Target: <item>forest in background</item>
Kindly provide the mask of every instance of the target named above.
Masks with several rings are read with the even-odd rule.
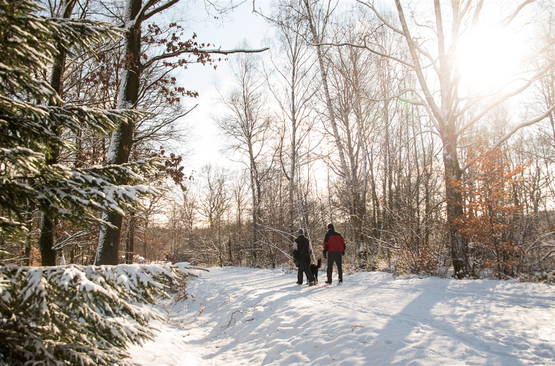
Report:
[[[298,227],[308,232],[317,256],[327,223],[332,221],[347,241],[346,261],[352,270],[375,270],[442,275],[452,274],[459,278],[492,275],[499,278],[545,279],[555,268],[555,231],[553,166],[555,157],[555,10],[550,1],[438,1],[427,3],[393,1],[390,8],[362,0],[338,7],[336,2],[304,0],[275,1],[270,14],[260,11],[255,0],[252,7],[276,29],[270,50],[228,49],[197,42],[195,30],[162,17],[179,0],[64,0],[39,2],[42,10],[23,0],[20,5],[0,0],[4,18],[0,38],[5,58],[0,68],[2,104],[0,176],[0,252],[2,263],[19,265],[108,264],[160,261],[187,261],[195,264],[276,267],[290,262],[291,241]],[[221,97],[225,113],[216,121],[229,142],[226,152],[242,162],[243,169],[230,171],[220,166],[208,166],[189,177],[186,158],[159,146],[175,146],[187,133],[178,122],[186,118],[196,93],[173,74],[189,64],[215,65],[220,62],[233,62],[235,89]],[[525,67],[495,90],[465,91],[456,63],[457,45],[467,31],[494,12],[505,26],[530,32]],[[17,42],[30,34],[13,35],[19,12],[64,19],[69,34],[39,34],[28,47],[46,48],[42,58]]]

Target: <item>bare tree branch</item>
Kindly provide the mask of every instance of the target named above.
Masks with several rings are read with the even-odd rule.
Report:
[[[381,52],[369,47],[366,45],[359,45],[351,43],[321,43],[317,45],[314,46],[327,46],[344,47],[346,46],[356,48],[364,49],[376,55],[393,60],[402,64],[412,69],[414,69],[413,65],[403,60],[398,58]]]
[[[503,22],[504,25],[511,23],[526,6],[537,1],[538,0],[526,0],[521,4],[517,7],[517,8],[512,14],[505,18],[505,19]]]
[[[378,10],[377,10],[373,4],[370,4],[365,1],[360,0],[356,0],[358,3],[367,7],[372,10],[372,11],[381,22],[386,26],[395,32],[399,34],[404,36],[404,32],[400,29],[391,24],[388,20],[384,18]]]
[[[519,130],[525,127],[527,127],[535,124],[541,121],[546,118],[554,111],[555,111],[555,106],[553,106],[544,113],[530,120],[526,121],[523,122],[515,126],[511,131],[506,134],[499,140],[494,144],[493,148],[499,147],[502,144],[506,141]]]
[[[406,21],[403,8],[399,0],[395,0],[395,2],[398,12],[399,19],[401,23],[404,37],[405,37],[411,56],[415,65],[414,69],[417,75],[417,78],[422,89],[428,105],[438,123],[444,123],[444,117],[440,109],[435,102],[431,91],[426,80],[417,52],[417,48],[411,34]]]
[[[164,10],[169,8],[181,0],[172,0],[156,8],[149,12],[144,14],[141,20],[146,20],[158,13]],[[150,1],[156,2],[156,0],[152,0]]]
[[[221,54],[226,55],[238,53],[258,53],[268,51],[269,47],[259,49],[232,49],[228,50],[216,49],[187,49],[171,52],[165,53],[151,58],[142,65],[144,69],[145,68],[160,60],[176,57],[185,54]]]
[[[151,7],[156,4],[159,0],[148,0],[141,8],[134,19],[134,21],[135,23],[143,21],[145,19],[144,16],[145,12]],[[178,1],[180,0],[176,0]]]
[[[479,155],[468,163],[462,168],[463,171],[472,165],[477,161],[478,161],[486,154],[490,152],[494,149],[499,147],[501,145],[511,137],[518,131],[523,128],[533,125],[541,121],[549,116],[555,110],[555,106],[553,106],[548,110],[539,116],[527,121],[522,122],[517,125],[510,131],[497,141],[493,146],[483,153]]]
[[[552,65],[548,65],[547,67],[543,69],[528,80],[525,84],[518,88],[514,90],[504,94],[496,98],[480,113],[462,127],[458,132],[461,133],[468,129],[482,118],[488,113],[495,108],[510,98],[517,95],[521,93],[527,89],[550,69]],[[463,108],[457,115],[457,117],[464,113],[468,108]]]

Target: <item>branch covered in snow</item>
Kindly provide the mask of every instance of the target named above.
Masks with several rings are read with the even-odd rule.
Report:
[[[145,186],[142,177],[156,165],[155,161],[133,163],[128,165],[83,169],[72,169],[56,163],[56,151],[73,148],[64,134],[65,131],[79,132],[87,128],[100,135],[105,135],[119,126],[136,120],[142,116],[140,112],[122,109],[109,110],[64,103],[58,94],[41,75],[47,75],[55,59],[61,50],[68,52],[85,50],[95,56],[98,43],[120,37],[124,31],[110,24],[89,20],[40,17],[41,8],[34,0],[0,0],[0,81],[0,167],[2,171],[0,178],[0,234],[5,238],[23,230],[27,219],[22,214],[22,207],[36,207],[43,211],[77,220],[102,222],[98,213],[103,210],[120,212],[131,205],[136,204],[140,195],[152,192],[151,188]]]
[[[171,265],[68,266],[38,267],[0,266],[0,339],[0,363],[56,365],[64,364],[81,365],[128,365],[126,348],[130,344],[139,344],[153,335],[148,325],[149,321],[160,316],[142,305],[155,302],[158,298],[168,296],[168,291],[185,283],[187,277],[191,275],[190,268],[186,263]]]

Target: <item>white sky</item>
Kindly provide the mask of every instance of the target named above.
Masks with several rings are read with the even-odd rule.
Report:
[[[221,151],[225,146],[225,140],[215,123],[214,118],[221,114],[222,108],[220,95],[225,95],[233,85],[232,74],[230,62],[235,55],[230,55],[227,61],[219,62],[216,70],[210,66],[193,65],[177,74],[178,83],[188,89],[198,91],[200,95],[197,99],[187,98],[185,101],[187,106],[193,106],[198,103],[198,107],[180,121],[180,127],[186,127],[190,132],[188,141],[181,147],[177,146],[177,152],[189,151],[185,164],[186,170],[198,173],[201,167],[209,163],[220,166],[227,167],[234,164],[228,159],[229,153]],[[184,28],[191,27],[191,32],[197,32],[199,42],[209,42],[223,49],[231,49],[241,47],[245,44],[254,49],[266,47],[268,42],[263,41],[271,36],[272,29],[263,19],[252,12],[252,0],[244,2],[230,13],[224,15],[217,19],[208,14],[202,0],[197,0],[192,2],[183,2],[170,17],[184,21]],[[257,5],[269,5],[269,0],[258,0]]]

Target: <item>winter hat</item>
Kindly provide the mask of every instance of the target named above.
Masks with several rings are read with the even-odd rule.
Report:
[[[297,232],[298,235],[304,235],[304,231],[301,227]]]
[[[334,231],[334,225],[330,223],[330,224],[327,225],[327,229],[333,231]]]

